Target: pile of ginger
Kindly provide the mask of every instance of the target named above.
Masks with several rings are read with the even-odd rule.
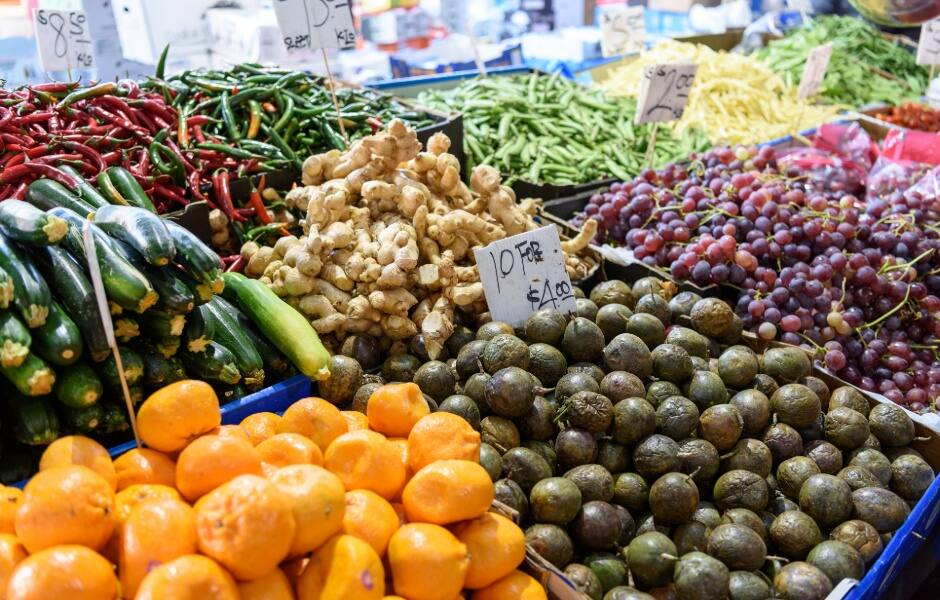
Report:
[[[306,215],[302,222],[304,236],[283,236],[271,247],[247,241],[241,249],[246,275],[261,279],[277,294],[308,317],[323,341],[335,351],[347,334],[369,334],[382,340],[401,341],[421,333],[428,354],[435,359],[454,329],[454,311],[458,309],[475,316],[488,310],[472,249],[539,227],[533,218],[538,203],[530,198],[517,203],[511,188],[502,185],[498,170],[482,164],[472,171],[469,188],[461,179],[459,160],[448,152],[450,141],[442,132],[431,137],[424,152],[414,132],[396,119],[384,131],[354,142],[346,152],[335,150],[309,157],[303,164],[302,186],[288,192],[286,204]],[[562,242],[568,272],[573,282],[585,278],[596,262],[583,251],[596,234],[596,221],[590,219],[576,238]]]

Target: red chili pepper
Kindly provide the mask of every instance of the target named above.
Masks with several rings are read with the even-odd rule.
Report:
[[[55,165],[59,162],[65,162],[76,161],[81,162],[83,157],[81,154],[73,153],[60,153],[56,154],[50,154],[39,157],[33,160],[33,164],[37,163]]]
[[[205,143],[206,139],[201,127],[199,124],[193,125],[193,132],[194,136],[199,143]]]
[[[184,207],[188,205],[189,201],[164,185],[158,183],[153,186],[153,190],[155,194],[163,197],[171,202]]]
[[[103,159],[100,153],[91,146],[82,144],[75,142],[65,141],[60,144],[66,148],[74,151],[93,161],[97,170],[96,173],[99,173],[107,168],[107,164]]]
[[[247,220],[236,212],[231,198],[229,172],[225,169],[219,169],[213,173],[213,185],[215,194],[219,204],[225,214],[233,221],[245,221]]]
[[[201,180],[201,175],[199,170],[193,170],[189,175],[187,180],[189,184],[190,192],[192,196],[201,201],[206,199],[203,195],[200,188]]]
[[[4,126],[12,121],[14,117],[13,111],[8,108],[4,107],[0,107],[0,127]]]
[[[55,113],[51,111],[44,111],[40,112],[35,112],[21,116],[17,120],[18,125],[25,125],[44,122],[48,121],[55,116]]]
[[[225,272],[241,272],[244,265],[244,257],[238,254],[234,261],[226,267]]]
[[[26,137],[9,133],[0,133],[0,140],[6,143],[11,144],[17,144],[25,146],[32,146],[36,144],[30,137]]]
[[[188,117],[186,121],[188,127],[192,127],[206,124],[210,122],[210,117],[207,115],[197,115]]]
[[[0,190],[0,201],[4,200],[9,198],[12,193],[13,189],[12,184],[5,184]]]
[[[43,164],[35,161],[33,162],[25,162],[11,168],[7,168],[0,172],[0,184],[13,182],[18,180],[27,175],[36,174],[52,179],[64,185],[70,189],[75,189],[78,182],[71,176],[50,165]]]
[[[121,151],[113,151],[102,155],[102,158],[110,167],[119,163],[121,159],[122,153]]]
[[[156,134],[161,129],[169,128],[169,125],[164,122],[158,122],[158,118],[142,112],[138,113],[138,121],[150,134]]]
[[[265,187],[265,175],[261,175],[257,188],[253,188],[249,196],[249,204],[253,207],[255,214],[260,221],[265,224],[272,222],[272,220],[263,202],[262,193]]]
[[[373,134],[380,130],[384,128],[382,121],[377,117],[369,117],[366,121],[370,126]]]
[[[12,196],[11,197],[12,199],[23,200],[25,199],[28,186],[28,182],[21,182],[16,188]]]
[[[152,138],[145,129],[134,124],[122,117],[97,106],[92,106],[87,109],[103,120],[110,122],[123,128],[145,141],[149,144]]]
[[[94,98],[91,102],[95,105],[100,105],[123,117],[135,125],[140,125],[139,117],[139,113],[131,109],[129,105],[122,99],[115,96],[106,95]]]
[[[1,165],[5,168],[9,168],[14,166],[18,164],[22,164],[26,158],[26,153],[11,153],[4,158]]]
[[[75,89],[79,86],[79,82],[55,82],[51,83],[36,84],[29,87],[34,90],[49,93],[66,93]]]

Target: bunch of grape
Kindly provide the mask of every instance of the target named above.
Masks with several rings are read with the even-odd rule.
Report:
[[[940,398],[940,199],[901,189],[888,191],[866,203],[857,187],[829,185],[791,165],[783,167],[772,147],[719,148],[692,157],[688,165],[671,164],[658,171],[647,170],[631,181],[613,184],[607,192],[595,195],[573,221],[578,226],[588,217],[599,221],[598,241],[625,246],[639,261],[701,286],[724,283],[740,290],[736,307],[745,327],[766,340],[775,339],[813,349],[828,368],[846,381],[919,411],[925,409]]]

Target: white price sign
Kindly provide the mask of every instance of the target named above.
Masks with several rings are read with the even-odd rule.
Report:
[[[814,11],[812,3],[810,0],[787,0],[787,3],[790,8],[804,14],[812,14]]]
[[[274,0],[273,4],[284,43],[288,50],[301,50],[331,48],[347,49],[355,46],[356,36],[351,9],[351,0]]]
[[[688,101],[690,91],[694,81],[698,66],[694,64],[677,64],[653,64],[645,68],[639,95],[638,108],[635,119],[636,123],[661,122],[681,119]]]
[[[929,22],[922,25],[918,46],[916,62],[921,65],[936,65],[940,64],[940,18]]]
[[[475,257],[488,306],[493,319],[505,322],[514,327],[523,325],[530,314],[541,309],[556,309],[567,315],[577,310],[572,286],[566,269],[557,229],[553,226],[547,226],[497,241],[483,248],[474,250]]]
[[[603,57],[607,57],[640,52],[644,46],[645,33],[644,6],[625,6],[603,12],[601,18],[601,48]]]
[[[44,70],[48,72],[57,71],[67,71],[73,69],[89,69],[94,67],[94,62],[91,37],[84,10],[58,10],[36,9],[33,16],[39,55]]]
[[[824,80],[833,49],[831,42],[811,50],[807,57],[797,94],[799,98],[807,98],[815,95],[818,91],[820,86]]]

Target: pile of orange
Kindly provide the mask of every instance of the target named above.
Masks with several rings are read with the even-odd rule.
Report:
[[[342,411],[320,398],[299,399],[280,416],[270,413],[253,414],[236,426],[221,426],[218,399],[209,384],[182,380],[149,396],[138,413],[138,429],[146,448],[133,450],[112,461],[102,445],[75,435],[57,440],[44,452],[39,470],[22,491],[3,487],[0,496],[0,599],[141,600],[348,600],[371,599],[442,600],[546,600],[546,594],[537,581],[518,570],[526,552],[524,534],[510,519],[488,512],[494,495],[491,479],[479,464],[480,436],[462,418],[448,413],[430,413],[418,387],[412,383],[381,386],[369,400],[366,413]]]

